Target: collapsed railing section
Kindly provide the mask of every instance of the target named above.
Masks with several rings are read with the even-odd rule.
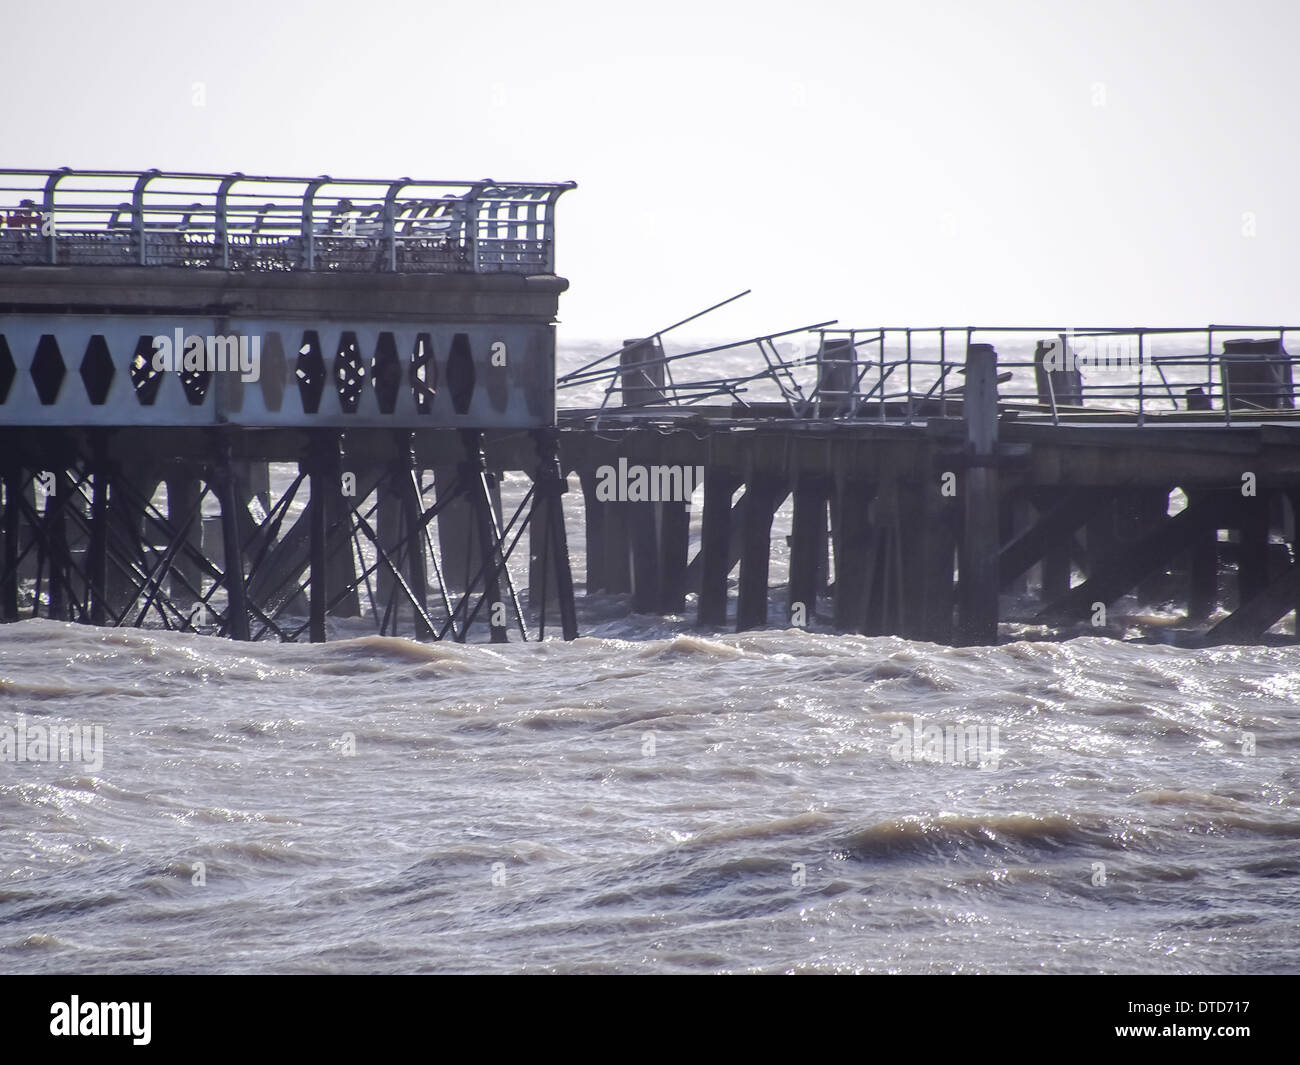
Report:
[[[700,314],[648,336],[626,341],[623,347],[559,377],[558,388],[586,398],[600,417],[621,407],[662,411],[726,401],[735,416],[843,420],[914,421],[962,415],[966,354],[972,344],[989,344],[997,350],[998,403],[1026,420],[1147,423],[1175,420],[1232,424],[1234,420],[1295,417],[1294,362],[1286,347],[1300,327],[1269,325],[1212,325],[1196,327],[926,327],[837,328],[833,321],[672,353],[664,351],[664,335]],[[706,310],[703,315],[746,294],[742,293]]]
[[[490,180],[459,182],[276,177],[223,174],[61,170],[0,170],[0,265],[170,266],[229,270],[552,274],[554,270],[554,218],[556,202],[574,183],[500,183]]]

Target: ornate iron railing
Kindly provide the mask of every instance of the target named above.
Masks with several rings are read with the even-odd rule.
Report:
[[[501,183],[490,180],[459,182],[276,177],[223,174],[73,170],[67,167],[56,170],[0,170],[0,265],[162,266],[247,271],[554,274],[554,216],[557,199],[575,183]]]

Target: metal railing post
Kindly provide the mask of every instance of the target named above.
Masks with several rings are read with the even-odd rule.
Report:
[[[1144,426],[1144,334],[1140,330],[1137,335],[1138,343],[1138,427]]]
[[[54,222],[55,214],[55,192],[57,184],[64,177],[72,173],[71,168],[65,167],[50,173],[45,184],[41,225],[45,226],[48,221],[49,230],[48,237],[48,260],[50,265],[56,265],[58,260],[57,247],[57,227]]]
[[[230,270],[229,228],[228,221],[228,196],[230,188],[244,176],[237,172],[224,178],[219,187],[216,200],[216,210],[214,222],[215,238],[220,248],[221,266],[223,270]]]
[[[383,207],[383,238],[386,246],[388,270],[396,273],[397,267],[395,221],[395,205],[397,196],[405,185],[410,183],[411,178],[404,178],[392,183],[386,196]]]
[[[144,219],[144,197],[145,189],[149,182],[161,172],[155,168],[142,173],[137,180],[133,190],[132,205],[133,212],[132,227],[133,238],[137,246],[138,264],[142,266],[147,265],[147,254],[146,233]]]
[[[304,252],[305,268],[310,271],[315,269],[314,212],[314,198],[320,187],[331,180],[328,175],[322,175],[309,183],[301,198],[301,231],[304,242]]]

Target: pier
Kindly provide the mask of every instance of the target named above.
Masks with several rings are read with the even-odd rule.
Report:
[[[34,617],[297,641],[353,631],[492,641],[578,636],[578,595],[626,595],[629,611],[689,619],[708,631],[804,626],[954,644],[994,644],[1004,622],[1114,632],[1123,600],[1164,606],[1165,626],[1190,643],[1271,639],[1300,603],[1300,432],[1288,346],[1298,327],[1276,325],[843,327],[829,320],[701,349],[670,351],[673,332],[701,315],[635,337],[583,367],[557,372],[554,323],[566,281],[555,272],[555,204],[572,185],[62,171],[0,171],[0,620]],[[581,511],[586,571],[572,574],[565,520]]]
[[[527,531],[533,572],[548,576],[553,623],[567,639],[576,635],[556,454],[553,321],[565,281],[553,273],[556,200],[573,185],[309,179],[231,175],[63,171],[0,172],[0,474],[4,487],[0,617],[44,616],[108,625],[214,632],[240,639],[325,640],[330,619],[365,619],[377,632],[465,640],[477,628],[499,642],[528,625],[507,563]],[[513,514],[502,513],[497,470],[526,469],[533,486]],[[509,452],[489,466],[484,449]]]

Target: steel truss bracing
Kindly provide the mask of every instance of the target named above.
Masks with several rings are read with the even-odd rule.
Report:
[[[412,433],[396,433],[387,460],[348,455],[348,436],[328,428],[310,431],[298,463],[277,465],[278,485],[257,475],[266,465],[235,456],[233,431],[212,430],[207,461],[155,460],[133,449],[129,461],[113,445],[111,429],[25,440],[9,431],[0,450],[0,620],[43,617],[112,626],[212,633],[242,640],[323,641],[328,629],[466,641],[485,631],[493,642],[505,642],[513,629],[523,641],[545,636],[548,610],[556,609],[563,638],[575,639],[577,630],[560,496],[565,488],[553,429],[532,432],[537,464],[530,485],[507,515],[498,513],[499,488],[485,461],[480,431],[461,431],[462,458],[436,490],[415,458]],[[530,610],[537,627],[531,633],[510,566],[525,531],[531,531]],[[452,517],[464,535],[448,537],[437,528]]]

